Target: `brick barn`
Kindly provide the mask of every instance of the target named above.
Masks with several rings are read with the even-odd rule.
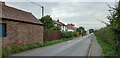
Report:
[[[4,2],[0,2],[0,8],[3,8],[1,9],[0,10],[0,38],[2,38],[2,43],[3,47],[8,47],[15,44],[28,44],[36,42],[42,42],[43,40],[43,24],[34,16],[30,13],[22,10],[16,9],[16,8],[5,5],[5,4]]]

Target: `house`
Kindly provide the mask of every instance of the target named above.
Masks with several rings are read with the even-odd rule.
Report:
[[[1,9],[0,10],[0,36],[2,39],[2,43],[3,45],[1,46],[6,47],[8,47],[12,45],[16,45],[20,44],[20,45],[24,44],[28,44],[36,42],[42,42],[43,40],[43,24],[33,15],[29,12],[24,11],[19,9],[17,9],[13,7],[7,6],[4,2],[0,2],[0,8],[3,8]]]
[[[72,24],[67,24],[67,31],[70,31],[75,32],[76,30],[76,29],[75,25],[71,23]]]
[[[59,21],[59,18],[57,21],[56,20],[54,24],[57,28],[58,26],[61,30],[59,31],[66,31],[67,30],[67,26],[63,23]]]

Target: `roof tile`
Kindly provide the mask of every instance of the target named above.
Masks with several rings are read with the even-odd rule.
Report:
[[[2,19],[3,18],[11,19],[21,21],[29,22],[33,23],[42,24],[34,15],[31,14],[33,13],[26,12],[22,10],[17,9],[9,6],[3,5],[2,6],[2,12],[0,10],[0,13],[2,13]],[[1,17],[1,16],[0,15],[0,17]]]

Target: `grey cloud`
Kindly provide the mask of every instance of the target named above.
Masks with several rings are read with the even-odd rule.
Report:
[[[35,2],[37,3],[44,6],[45,8],[45,12],[46,16],[48,14],[52,16],[54,20],[61,19],[59,20],[65,23],[65,24],[69,23],[73,23],[76,24],[77,28],[78,26],[82,26],[86,28],[86,29],[93,28],[100,28],[105,26],[105,25],[101,23],[101,22],[96,19],[99,19],[104,21],[108,21],[106,18],[107,14],[109,13],[108,10],[109,9],[107,5],[103,2],[83,2],[85,3],[79,2]],[[41,16],[41,9],[40,7],[30,3],[26,2],[17,3],[16,1],[16,3],[12,3],[8,2],[7,4],[21,9],[32,12],[37,18],[40,18]],[[109,4],[113,6],[114,4],[114,2],[110,3]]]

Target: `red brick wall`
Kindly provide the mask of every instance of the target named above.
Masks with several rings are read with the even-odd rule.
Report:
[[[3,47],[7,47],[15,44],[19,45],[32,43],[37,42],[42,42],[43,40],[43,26],[39,25],[31,24],[29,23],[19,22],[6,20],[2,20],[2,23],[6,23],[7,25],[7,33],[6,37],[3,37],[2,39],[2,43]]]

